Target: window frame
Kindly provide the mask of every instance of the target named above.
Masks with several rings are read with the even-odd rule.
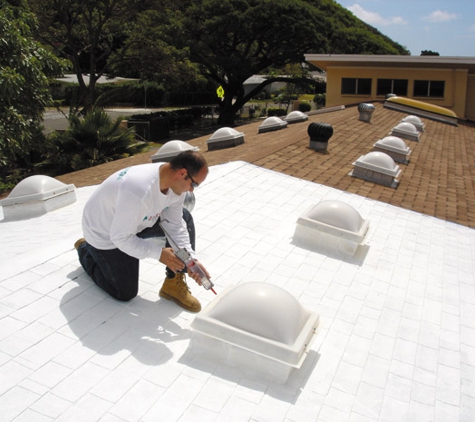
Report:
[[[409,79],[384,78],[377,78],[376,96],[384,96],[391,93],[400,96],[406,97],[409,89]],[[390,82],[390,91],[388,92],[380,93],[380,84],[383,81]],[[397,83],[402,83],[403,87],[396,87]]]
[[[413,93],[413,97],[428,98],[445,98],[445,80],[414,80]],[[420,86],[424,84],[427,86]],[[424,90],[425,94],[421,92]],[[440,91],[440,94],[436,93]]]
[[[371,95],[372,89],[372,78],[347,78],[345,77],[341,79],[341,95]],[[351,85],[353,89],[343,89],[349,87],[347,86],[345,88],[345,83]],[[369,92],[365,92],[369,89]]]

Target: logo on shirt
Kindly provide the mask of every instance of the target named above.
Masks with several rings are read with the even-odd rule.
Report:
[[[157,214],[150,216],[144,216],[144,217],[142,221],[154,221],[158,219],[160,215],[160,213],[157,213]]]
[[[118,175],[117,180],[120,180],[126,175],[130,168],[126,168],[126,169],[120,171]]]

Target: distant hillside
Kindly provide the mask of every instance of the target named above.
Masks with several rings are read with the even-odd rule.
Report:
[[[313,6],[326,24],[327,33],[325,34],[328,41],[328,46],[325,52],[335,54],[385,54],[408,55],[411,53],[407,49],[398,43],[392,40],[375,28],[359,19],[352,13],[333,0],[304,0],[309,4]],[[323,51],[315,51],[315,53],[320,53]]]

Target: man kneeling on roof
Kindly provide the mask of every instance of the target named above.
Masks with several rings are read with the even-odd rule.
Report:
[[[206,180],[208,173],[208,166],[203,156],[196,151],[184,151],[175,157],[168,163],[155,163],[133,166],[119,171],[111,175],[96,189],[87,202],[83,212],[82,225],[84,236],[75,243],[80,262],[85,271],[99,287],[118,300],[127,301],[138,295],[139,271],[139,259],[154,258],[166,265],[166,277],[158,296],[168,300],[172,300],[185,309],[194,312],[200,312],[201,303],[191,294],[185,279],[186,268],[184,263],[176,256],[168,241],[162,246],[151,238],[166,236],[158,223],[166,221],[166,230],[178,247],[187,249],[195,259],[195,229],[192,215],[184,206],[186,192],[191,192]],[[200,285],[200,279],[198,274],[190,272],[190,276]],[[208,272],[201,263],[197,262],[208,278]]]

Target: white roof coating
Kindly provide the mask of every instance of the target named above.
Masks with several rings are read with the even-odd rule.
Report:
[[[288,290],[304,307],[320,314],[320,329],[302,368],[294,371],[285,385],[250,378],[238,368],[188,353],[195,315],[157,297],[164,275],[164,265],[149,259],[141,263],[139,296],[126,304],[111,299],[91,282],[79,265],[73,244],[81,235],[81,210],[94,187],[77,188],[77,202],[36,218],[22,221],[0,222],[0,421],[145,421],[245,421],[262,422],[473,421],[475,399],[475,230],[452,223],[238,161],[211,167],[209,177],[195,193],[196,203],[193,213],[196,222],[198,255],[210,272],[218,295],[228,286],[252,281],[270,283]],[[357,264],[308,250],[290,243],[297,218],[309,205],[324,200],[338,200],[350,204],[370,221],[367,256]],[[205,308],[214,295],[190,281],[190,287]]]

